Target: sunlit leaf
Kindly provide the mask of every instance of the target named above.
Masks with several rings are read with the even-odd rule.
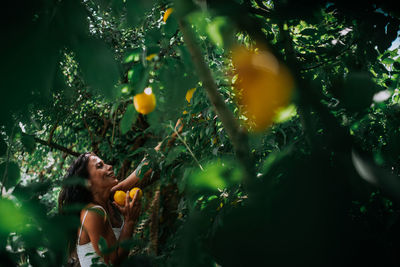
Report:
[[[20,208],[16,207],[16,205],[11,201],[7,199],[0,199],[0,232],[3,233],[18,232],[22,232],[26,229],[24,226],[28,221],[29,215],[24,211]]]
[[[242,173],[235,163],[231,161],[216,161],[210,163],[204,167],[204,171],[199,171],[192,175],[188,179],[188,183],[192,191],[201,190],[208,190],[215,191],[219,189],[223,189],[234,184],[236,184],[241,181],[242,177]]]
[[[140,56],[140,55],[142,51],[140,48],[137,48],[135,49],[126,55],[125,60],[124,58],[124,63],[129,63],[135,61],[135,62],[139,60]]]
[[[289,105],[289,106],[279,109],[278,110],[274,119],[274,122],[278,123],[282,123],[287,121],[297,115],[296,106],[293,104]]]
[[[207,29],[208,34],[210,38],[214,43],[216,45],[219,47],[223,47],[224,43],[223,37],[221,32],[221,28],[223,27],[226,22],[225,18],[221,17],[217,17],[212,20],[211,23],[208,24]]]

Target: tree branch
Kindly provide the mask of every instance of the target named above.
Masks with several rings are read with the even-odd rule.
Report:
[[[213,106],[227,133],[234,148],[236,156],[244,171],[245,177],[244,182],[248,185],[255,176],[254,173],[254,166],[248,143],[248,137],[246,132],[240,127],[238,122],[231,112],[226,106],[222,97],[218,91],[216,84],[208,67],[205,62],[199,47],[195,40],[195,37],[191,28],[185,21],[180,20],[179,24],[181,31],[183,34],[184,41],[191,55],[194,64],[197,70],[197,73],[201,81],[209,99]]]
[[[300,69],[300,71],[306,71],[314,69],[322,66],[328,63],[330,63],[335,60],[336,60],[352,47],[355,42],[355,40],[353,40],[350,45],[341,51],[335,57],[319,63],[315,65],[307,67]]]
[[[155,193],[151,206],[152,206],[150,218],[150,227],[149,231],[150,243],[150,251],[153,255],[157,255],[158,247],[158,242],[159,222],[160,192],[160,186],[158,186]]]
[[[49,142],[36,137],[32,135],[25,134],[25,135],[33,137],[35,141],[36,142],[49,147],[52,148],[62,151],[70,155],[78,157],[78,156],[83,153],[77,152],[76,152],[72,150],[61,145],[57,144],[53,142]]]

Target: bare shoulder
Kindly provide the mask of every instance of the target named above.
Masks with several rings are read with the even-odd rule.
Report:
[[[91,221],[106,222],[107,218],[107,215],[104,209],[97,205],[90,203],[81,211],[81,219],[82,221],[84,216],[85,216],[86,211],[87,213],[85,221]]]

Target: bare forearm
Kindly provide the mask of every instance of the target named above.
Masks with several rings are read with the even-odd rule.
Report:
[[[136,168],[127,178],[120,183],[118,190],[121,190],[125,192],[138,184],[140,179],[136,174]]]

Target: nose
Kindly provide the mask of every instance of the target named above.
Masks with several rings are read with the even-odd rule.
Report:
[[[108,170],[112,170],[113,166],[112,165],[108,165]]]

